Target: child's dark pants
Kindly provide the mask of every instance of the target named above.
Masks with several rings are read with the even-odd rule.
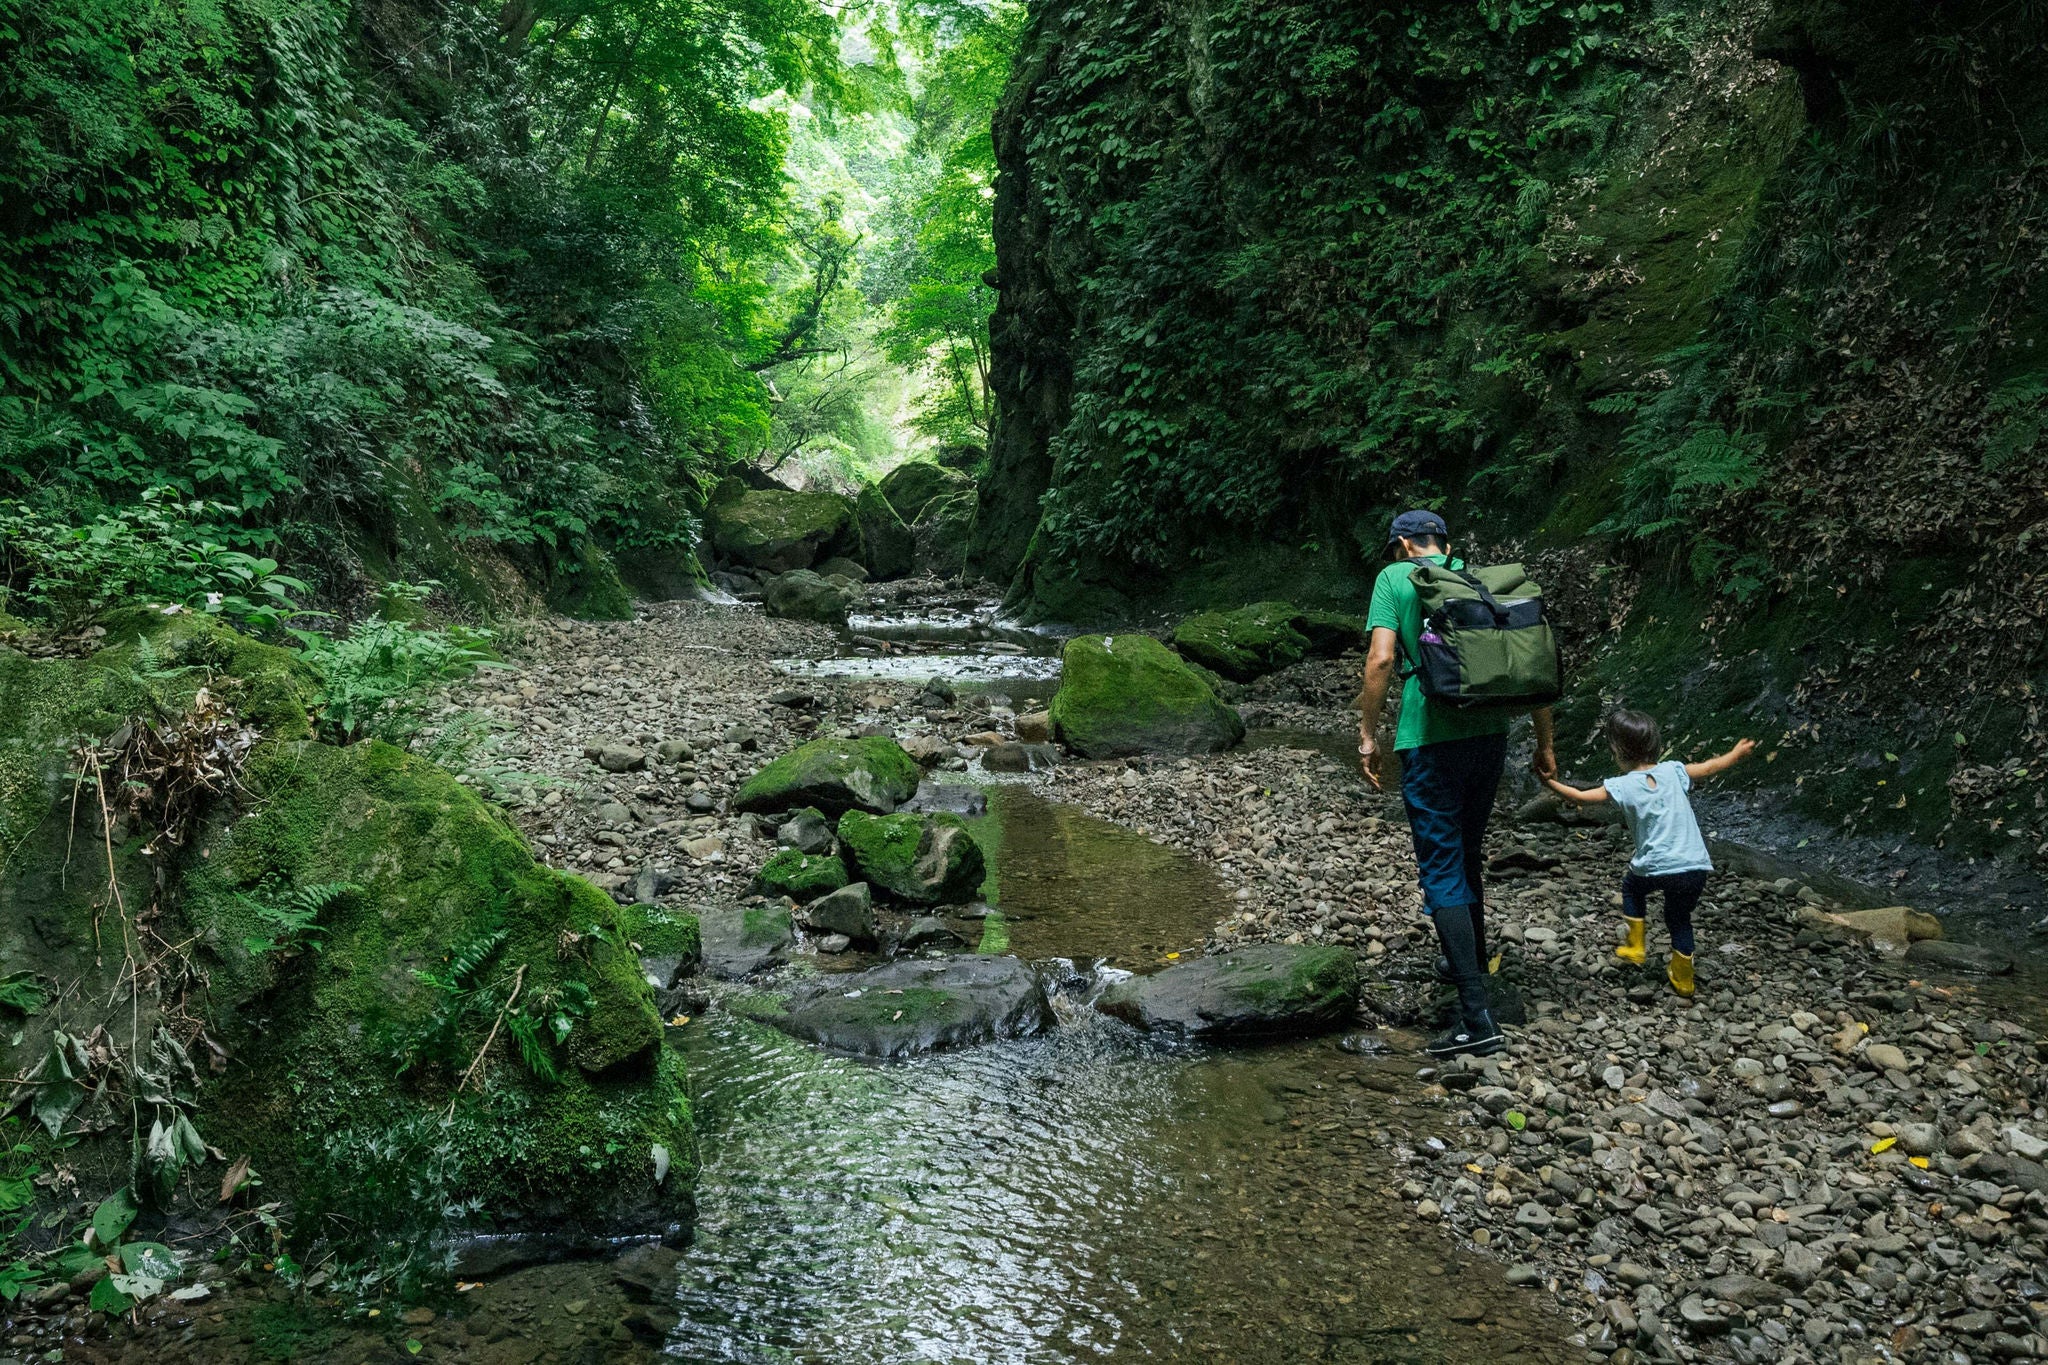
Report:
[[[1673,950],[1688,956],[1693,955],[1695,941],[1691,915],[1703,893],[1708,873],[1702,870],[1653,876],[1647,876],[1631,872],[1625,875],[1622,885],[1623,913],[1630,919],[1645,919],[1649,894],[1661,892],[1663,896],[1663,913]]]

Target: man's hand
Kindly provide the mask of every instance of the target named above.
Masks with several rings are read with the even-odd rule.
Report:
[[[1532,763],[1532,768],[1537,777],[1546,782],[1554,780],[1558,771],[1554,748],[1554,725],[1551,709],[1546,706],[1531,713],[1535,734],[1535,745]]]
[[[1359,753],[1364,774],[1376,790],[1382,789],[1382,782],[1378,769],[1378,749],[1374,738],[1370,731],[1362,728],[1360,735]]]

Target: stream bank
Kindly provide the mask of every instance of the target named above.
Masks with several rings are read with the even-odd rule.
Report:
[[[701,1137],[698,1242],[683,1259],[666,1349],[683,1360],[1174,1359],[1521,1359],[1949,1360],[2035,1353],[2048,1174],[2025,1151],[2048,1130],[2031,983],[1939,976],[1814,929],[1797,886],[1720,877],[1702,910],[1701,996],[1682,1007],[1653,975],[1620,971],[1609,953],[1619,843],[1599,828],[1502,824],[1493,846],[1497,995],[1520,1017],[1508,1055],[1439,1071],[1419,1049],[1437,998],[1398,805],[1370,793],[1343,761],[1343,736],[1303,733],[1304,722],[1340,720],[1339,665],[1300,665],[1253,698],[1254,745],[1200,760],[1132,759],[993,778],[995,904],[1020,955],[1076,958],[1071,979],[1093,980],[1088,958],[1144,968],[1208,947],[1293,939],[1350,945],[1367,973],[1371,1029],[1238,1053],[1159,1046],[1085,1010],[1085,984],[1050,1035],[882,1067],[826,1056],[723,1010],[716,986],[667,1037],[690,1061]],[[663,604],[622,625],[540,624],[519,648],[519,668],[451,697],[444,725],[479,723],[467,777],[500,793],[539,850],[631,897],[647,866],[653,918],[738,901],[775,846],[722,803],[768,759],[817,734],[868,729],[937,742],[932,763],[951,782],[979,776],[971,736],[1014,732],[1019,699],[992,684],[934,694],[923,681],[952,665],[927,653],[912,680],[833,675],[868,658],[831,631],[708,604]],[[530,1359],[579,1359],[553,1339],[595,1270],[539,1266],[488,1284],[525,1284],[531,1320],[507,1325]],[[443,1321],[448,1359],[491,1359],[458,1333],[459,1307]],[[1479,1317],[1446,1322],[1433,1309],[1447,1299]]]

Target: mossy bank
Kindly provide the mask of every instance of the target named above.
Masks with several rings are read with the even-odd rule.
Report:
[[[431,1268],[454,1233],[515,1228],[575,1235],[682,1230],[690,1218],[691,1117],[681,1064],[668,1050],[635,949],[695,953],[694,922],[639,923],[589,884],[539,864],[506,818],[439,767],[378,741],[333,746],[316,735],[309,682],[290,657],[197,616],[139,612],[113,618],[95,654],[40,657],[0,648],[0,978],[34,984],[27,1010],[17,1008],[5,1065],[34,1083],[15,1094],[36,1165],[77,1176],[36,1190],[35,1227],[69,1226],[108,1192],[126,1185],[157,1213],[214,1230],[257,1197],[228,1170],[245,1158],[266,1200],[281,1200],[289,1242]],[[157,1128],[197,1137],[165,1148],[139,1140]]]

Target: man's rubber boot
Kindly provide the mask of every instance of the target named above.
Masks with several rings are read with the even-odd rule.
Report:
[[[1443,982],[1455,984],[1455,979],[1448,958],[1440,953],[1436,959],[1435,968],[1438,979]],[[1496,953],[1485,965],[1485,970],[1488,975],[1498,974],[1503,962],[1503,955]]]
[[[1646,961],[1646,921],[1641,918],[1625,918],[1624,922],[1627,929],[1627,940],[1615,949],[1615,955],[1633,965],[1642,966]]]
[[[1670,956],[1667,972],[1668,979],[1676,993],[1682,997],[1691,998],[1695,993],[1694,959],[1692,955],[1673,951]]]
[[[1489,1011],[1480,1011],[1476,1019],[1467,1020],[1428,1044],[1429,1055],[1442,1059],[1462,1055],[1485,1056],[1500,1052],[1505,1048],[1505,1039],[1495,1024]]]

